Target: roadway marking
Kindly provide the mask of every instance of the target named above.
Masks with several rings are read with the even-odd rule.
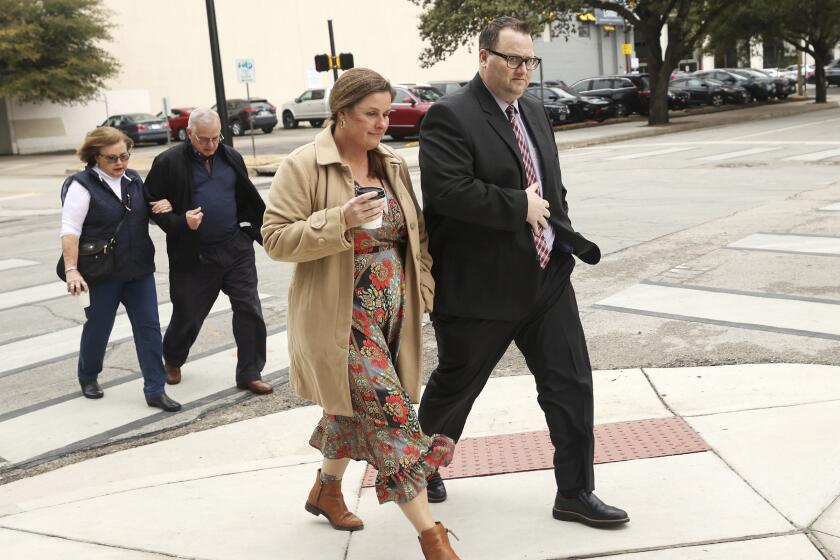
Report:
[[[789,253],[798,254],[806,254],[826,256],[840,256],[840,237],[831,237],[789,234],[771,234],[757,233],[730,244],[725,248]]]
[[[40,193],[21,193],[17,194],[4,196],[0,196],[0,201],[17,200],[15,199],[27,198],[36,196],[40,196]]]
[[[695,158],[696,161],[721,161],[768,152],[777,150],[780,148],[769,147],[765,148],[758,147],[731,152],[727,152],[698,158]]]
[[[10,270],[39,264],[38,262],[24,259],[19,259],[13,258],[11,259],[6,259],[0,260],[0,271]]]
[[[840,156],[840,148],[834,149],[815,152],[784,158],[785,161],[818,161],[831,158],[836,156]]]
[[[644,152],[624,155],[607,158],[609,160],[621,160],[623,161],[669,154],[690,150],[690,147],[673,147],[671,148]]]
[[[32,304],[68,295],[66,284],[59,282],[51,282],[46,284],[0,293],[0,310],[8,309],[14,307]]]
[[[15,463],[28,460],[118,428],[162,413],[159,409],[148,407],[145,403],[142,389],[143,379],[139,378],[106,389],[104,398],[96,400],[87,399],[82,396],[0,422],[0,454],[10,462]],[[186,364],[183,368],[183,378],[181,384],[166,387],[167,394],[185,406],[231,388],[234,384],[237,357],[236,348],[224,350]],[[286,331],[267,338],[267,373],[289,367]]]
[[[596,308],[688,321],[693,321],[821,338],[840,340],[840,301],[835,301],[720,290],[708,288],[644,283],[626,289],[595,304]]]
[[[833,118],[835,119],[822,120],[780,128],[777,128],[765,131],[731,138],[730,140],[740,140],[768,134],[775,134],[781,132],[817,125],[825,124],[831,122],[840,121],[840,118]]]
[[[820,211],[840,211],[840,202],[838,202],[822,208],[817,209]]]
[[[4,377],[33,366],[68,356],[78,352],[80,339],[83,327],[80,325],[28,338],[0,346],[0,353],[3,357],[0,367],[0,377]],[[127,315],[123,313],[117,316],[109,340],[109,345],[131,338],[133,332]],[[166,303],[158,307],[162,328],[168,325],[172,312],[172,303]],[[217,299],[209,314],[216,314],[230,309],[230,300],[226,297]],[[269,297],[261,294],[260,299]]]

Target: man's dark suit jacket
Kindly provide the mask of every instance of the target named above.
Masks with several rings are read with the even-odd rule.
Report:
[[[422,124],[419,156],[425,217],[436,285],[433,311],[438,314],[497,320],[520,320],[532,310],[541,276],[532,233],[527,221],[526,175],[511,124],[478,74],[468,85],[436,102],[430,109]],[[543,197],[549,202],[550,222],[556,232],[555,247],[567,247],[584,262],[595,265],[600,259],[599,248],[574,230],[570,221],[553,132],[545,111],[538,102],[523,97],[518,100],[520,113],[539,156],[541,165]]]
[[[194,178],[193,173],[193,148],[189,142],[183,142],[158,155],[154,160],[145,182],[146,201],[168,199],[173,207],[172,212],[151,215],[152,219],[166,232],[170,270],[194,270],[199,264],[199,240],[197,232],[190,229],[187,224],[185,214],[187,210],[193,209]],[[250,226],[241,228],[253,239],[262,245],[261,229],[265,204],[249,177],[243,158],[239,153],[221,143],[215,157],[223,157],[234,170],[236,175],[235,193],[239,223],[248,222]]]

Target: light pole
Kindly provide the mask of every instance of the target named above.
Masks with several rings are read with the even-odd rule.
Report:
[[[216,110],[219,115],[221,123],[221,132],[224,137],[224,143],[232,148],[233,140],[230,134],[224,87],[223,74],[221,62],[217,27],[214,3],[214,0],[206,0],[206,7],[210,40],[211,53],[216,97]]]

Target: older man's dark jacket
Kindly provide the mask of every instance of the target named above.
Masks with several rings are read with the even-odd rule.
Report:
[[[436,285],[434,311],[439,314],[497,320],[520,320],[532,311],[540,277],[535,245],[527,217],[526,177],[515,136],[507,117],[477,74],[468,85],[436,102],[430,109],[422,124],[419,158],[425,217]],[[540,103],[521,96],[519,100],[520,112],[539,156],[541,166],[543,196],[550,204],[550,222],[556,233],[554,249],[573,253],[586,263],[595,264],[600,260],[599,248],[574,230],[570,221],[553,132],[546,114]]]
[[[170,270],[189,270],[199,265],[199,238],[197,232],[188,228],[185,212],[194,208],[193,199],[194,184],[193,167],[193,146],[187,141],[167,150],[156,157],[145,181],[145,193],[148,202],[167,198],[173,207],[171,212],[160,214],[151,214],[153,220],[166,232]],[[221,143],[214,157],[222,157],[234,169],[236,176],[235,192],[238,222],[251,224],[241,228],[255,241],[262,244],[261,227],[265,208],[265,204],[249,177],[242,155]]]

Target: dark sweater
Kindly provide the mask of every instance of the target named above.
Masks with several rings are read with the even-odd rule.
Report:
[[[230,240],[240,228],[237,218],[235,189],[236,181],[236,174],[232,167],[221,157],[212,157],[211,173],[208,173],[206,165],[203,158],[193,155],[192,167],[194,184],[193,203],[196,207],[201,207],[203,212],[203,220],[197,231],[200,244],[204,246],[213,245]]]

